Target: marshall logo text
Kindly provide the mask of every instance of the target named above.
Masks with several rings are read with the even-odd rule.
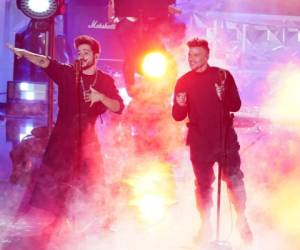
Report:
[[[116,25],[115,24],[103,23],[99,22],[99,21],[94,19],[88,26],[89,29],[109,29],[111,30],[116,28]]]

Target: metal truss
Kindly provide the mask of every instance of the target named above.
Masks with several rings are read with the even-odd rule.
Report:
[[[210,42],[212,50],[212,56],[221,57],[225,57],[227,63],[239,66],[246,66],[250,63],[253,66],[261,67],[263,65],[267,65],[275,59],[288,57],[300,60],[300,17],[292,16],[266,15],[254,14],[232,13],[218,12],[214,11],[210,12],[203,12],[193,11],[189,22],[191,31],[207,38]]]

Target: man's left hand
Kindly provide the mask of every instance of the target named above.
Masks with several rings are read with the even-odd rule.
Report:
[[[104,96],[103,94],[99,92],[91,86],[89,90],[84,93],[84,101],[87,102],[91,102],[90,107],[92,107],[94,103],[99,101],[103,101]]]
[[[220,84],[215,83],[216,93],[220,101],[221,100],[222,102],[224,95],[224,93],[225,89],[224,84],[218,85]]]

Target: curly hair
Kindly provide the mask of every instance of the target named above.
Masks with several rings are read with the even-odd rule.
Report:
[[[198,38],[193,38],[193,39],[187,42],[187,46],[190,48],[195,47],[201,47],[207,50],[208,54],[210,50],[209,47],[208,42],[206,40]]]
[[[83,35],[76,37],[74,41],[74,45],[77,50],[79,46],[83,44],[87,44],[90,45],[91,48],[94,53],[96,54],[100,53],[101,47],[98,41],[92,37],[87,35]]]

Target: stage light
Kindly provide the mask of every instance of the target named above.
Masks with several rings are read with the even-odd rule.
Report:
[[[28,3],[28,5],[29,9],[33,11],[34,12],[41,13],[46,12],[48,11],[50,6],[50,2],[47,0],[29,0]]]
[[[19,85],[20,92],[21,91],[29,91],[30,87],[30,84],[26,82],[21,82]]]
[[[48,19],[53,17],[56,15],[61,14],[62,6],[63,8],[64,1],[60,0],[17,0],[17,7],[27,16],[33,19],[39,20]]]
[[[33,124],[26,124],[25,127],[22,128],[19,134],[19,141],[22,141],[26,136],[30,135],[32,130],[33,130]]]
[[[143,74],[149,77],[154,78],[158,78],[164,76],[167,70],[168,62],[168,61],[165,55],[161,52],[152,52],[145,55],[142,61],[142,70]]]

